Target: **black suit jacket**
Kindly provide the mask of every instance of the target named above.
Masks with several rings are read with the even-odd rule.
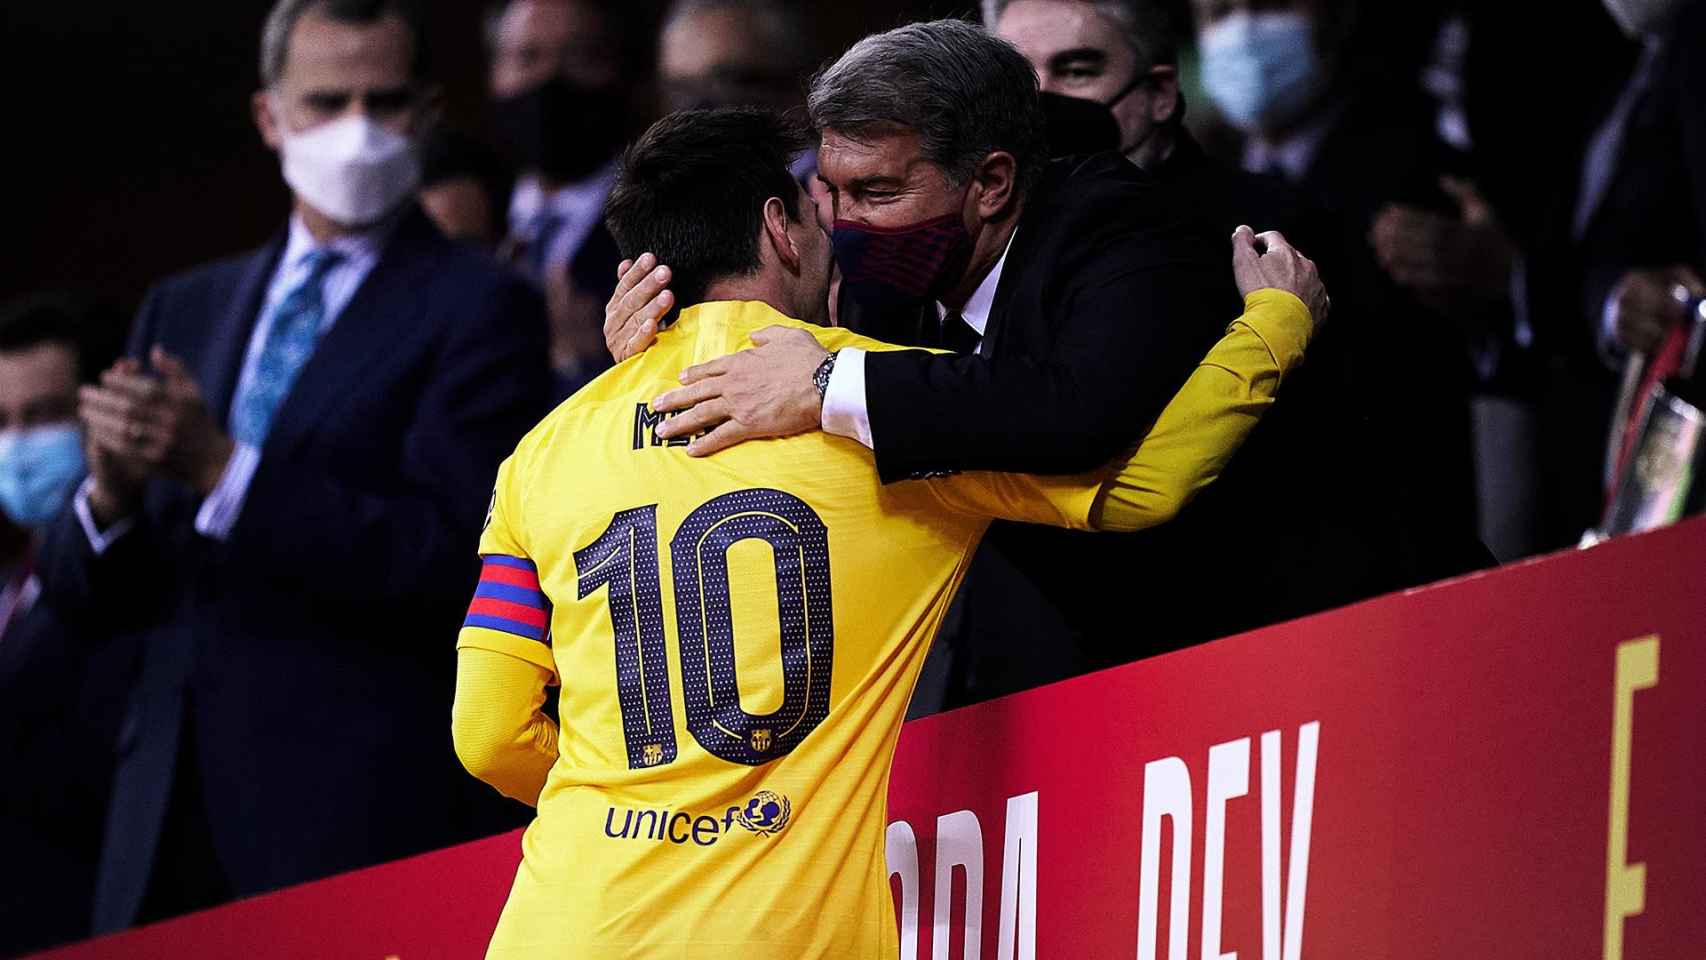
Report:
[[[476,573],[475,546],[498,463],[545,409],[549,392],[545,320],[538,296],[499,265],[446,240],[418,209],[409,208],[373,270],[303,369],[269,432],[241,514],[227,542],[214,542],[193,531],[199,499],[171,481],[151,482],[134,529],[97,557],[70,511],[50,532],[39,564],[46,603],[88,632],[135,637],[145,653],[121,753],[97,896],[97,930],[117,929],[132,923],[147,884],[177,762],[196,764],[214,850],[236,894],[251,894],[455,842],[493,825],[476,823],[476,797],[453,757],[447,721],[453,686],[455,634]],[[184,359],[223,422],[283,237],[265,248],[167,280],[150,293],[136,320],[129,351],[141,358],[156,344]],[[193,727],[194,751],[181,756],[187,726]]]
[[[1604,302],[1619,279],[1632,268],[1660,268],[1682,263],[1706,274],[1706,2],[1695,1],[1686,8],[1666,38],[1653,70],[1649,88],[1629,117],[1617,168],[1582,237],[1582,254],[1586,267],[1582,309],[1597,331]]]
[[[111,785],[113,762],[112,749],[134,669],[134,646],[120,643],[108,644],[95,658],[46,604],[38,602],[0,636],[0,769],[6,772],[0,779],[0,957],[19,955],[88,936],[95,874]]]
[[[1094,469],[1120,453],[1154,420],[1238,310],[1227,311],[1225,297],[1231,246],[1199,216],[1148,180],[1121,156],[1104,154],[1053,162],[1030,192],[1012,240],[978,357],[939,356],[910,351],[866,355],[867,403],[879,472],[886,482],[933,471],[980,469],[1059,474]],[[925,343],[917,317],[867,318],[863,331],[902,342]],[[932,304],[921,322],[936,323]]]

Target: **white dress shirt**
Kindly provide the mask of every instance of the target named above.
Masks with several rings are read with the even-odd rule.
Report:
[[[825,432],[856,440],[868,448],[875,450],[869,419],[864,366],[865,350],[849,347],[840,350],[823,399],[821,426]],[[1015,230],[1001,256],[975,290],[960,312],[963,319],[981,338],[985,332]],[[951,310],[939,301],[936,305],[939,319],[945,320]]]
[[[323,245],[318,243],[297,216],[291,218],[285,247],[266,290],[232,399],[232,416],[237,402],[257,374],[262,351],[279,305],[309,274],[308,255],[323,248],[338,252],[342,258],[326,271],[321,290],[323,309],[320,332],[322,336],[334,326],[380,258],[397,222],[395,217],[367,231],[340,236]],[[218,483],[203,502],[196,516],[195,529],[204,536],[222,541],[228,538],[238,519],[248,489],[260,461],[260,449],[251,444],[238,443]],[[92,478],[85,481],[74,500],[74,509],[95,552],[99,556],[132,526],[128,518],[101,532],[87,503]]]
[[[617,177],[618,163],[613,160],[602,169],[587,179],[547,192],[536,176],[523,177],[517,184],[509,207],[509,222],[512,235],[530,244],[546,243],[543,264],[551,270],[565,269],[602,217],[605,203]],[[553,215],[561,221],[549,238],[535,236],[540,218],[547,214]]]

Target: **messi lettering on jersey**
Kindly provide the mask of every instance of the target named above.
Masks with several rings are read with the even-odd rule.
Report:
[[[637,403],[633,429],[633,450],[638,451],[645,449],[648,445],[647,439],[649,436],[649,446],[685,447],[689,445],[691,438],[683,437],[666,440],[657,435],[657,427],[665,420],[677,414],[671,413],[654,413],[646,403]]]

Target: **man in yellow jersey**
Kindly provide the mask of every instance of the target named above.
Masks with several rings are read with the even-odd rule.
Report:
[[[502,467],[481,549],[486,566],[461,636],[454,728],[457,752],[474,775],[538,809],[489,957],[784,959],[894,957],[899,947],[883,852],[889,767],[912,687],[943,614],[985,527],[996,517],[1081,528],[1131,530],[1164,521],[1219,470],[1259,417],[1313,332],[1309,309],[1291,293],[1252,289],[1278,273],[1318,294],[1312,266],[1271,233],[1263,256],[1246,228],[1233,243],[1247,310],[1193,375],[1129,460],[1089,476],[1051,478],[973,473],[883,485],[860,442],[822,433],[748,443],[703,459],[658,436],[649,404],[683,368],[749,346],[770,325],[807,329],[828,348],[894,349],[843,331],[801,323],[825,311],[831,244],[787,166],[804,141],[780,119],[757,111],[677,113],[655,124],[628,153],[606,214],[624,251],[653,250],[669,260],[684,310],[651,349],[604,374],[540,423]],[[562,683],[558,726],[540,710],[548,685]]]

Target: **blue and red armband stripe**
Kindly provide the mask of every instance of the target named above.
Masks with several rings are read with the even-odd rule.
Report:
[[[484,559],[480,580],[463,626],[488,629],[548,644],[551,607],[540,587],[535,564],[524,559],[501,555],[488,555]]]

